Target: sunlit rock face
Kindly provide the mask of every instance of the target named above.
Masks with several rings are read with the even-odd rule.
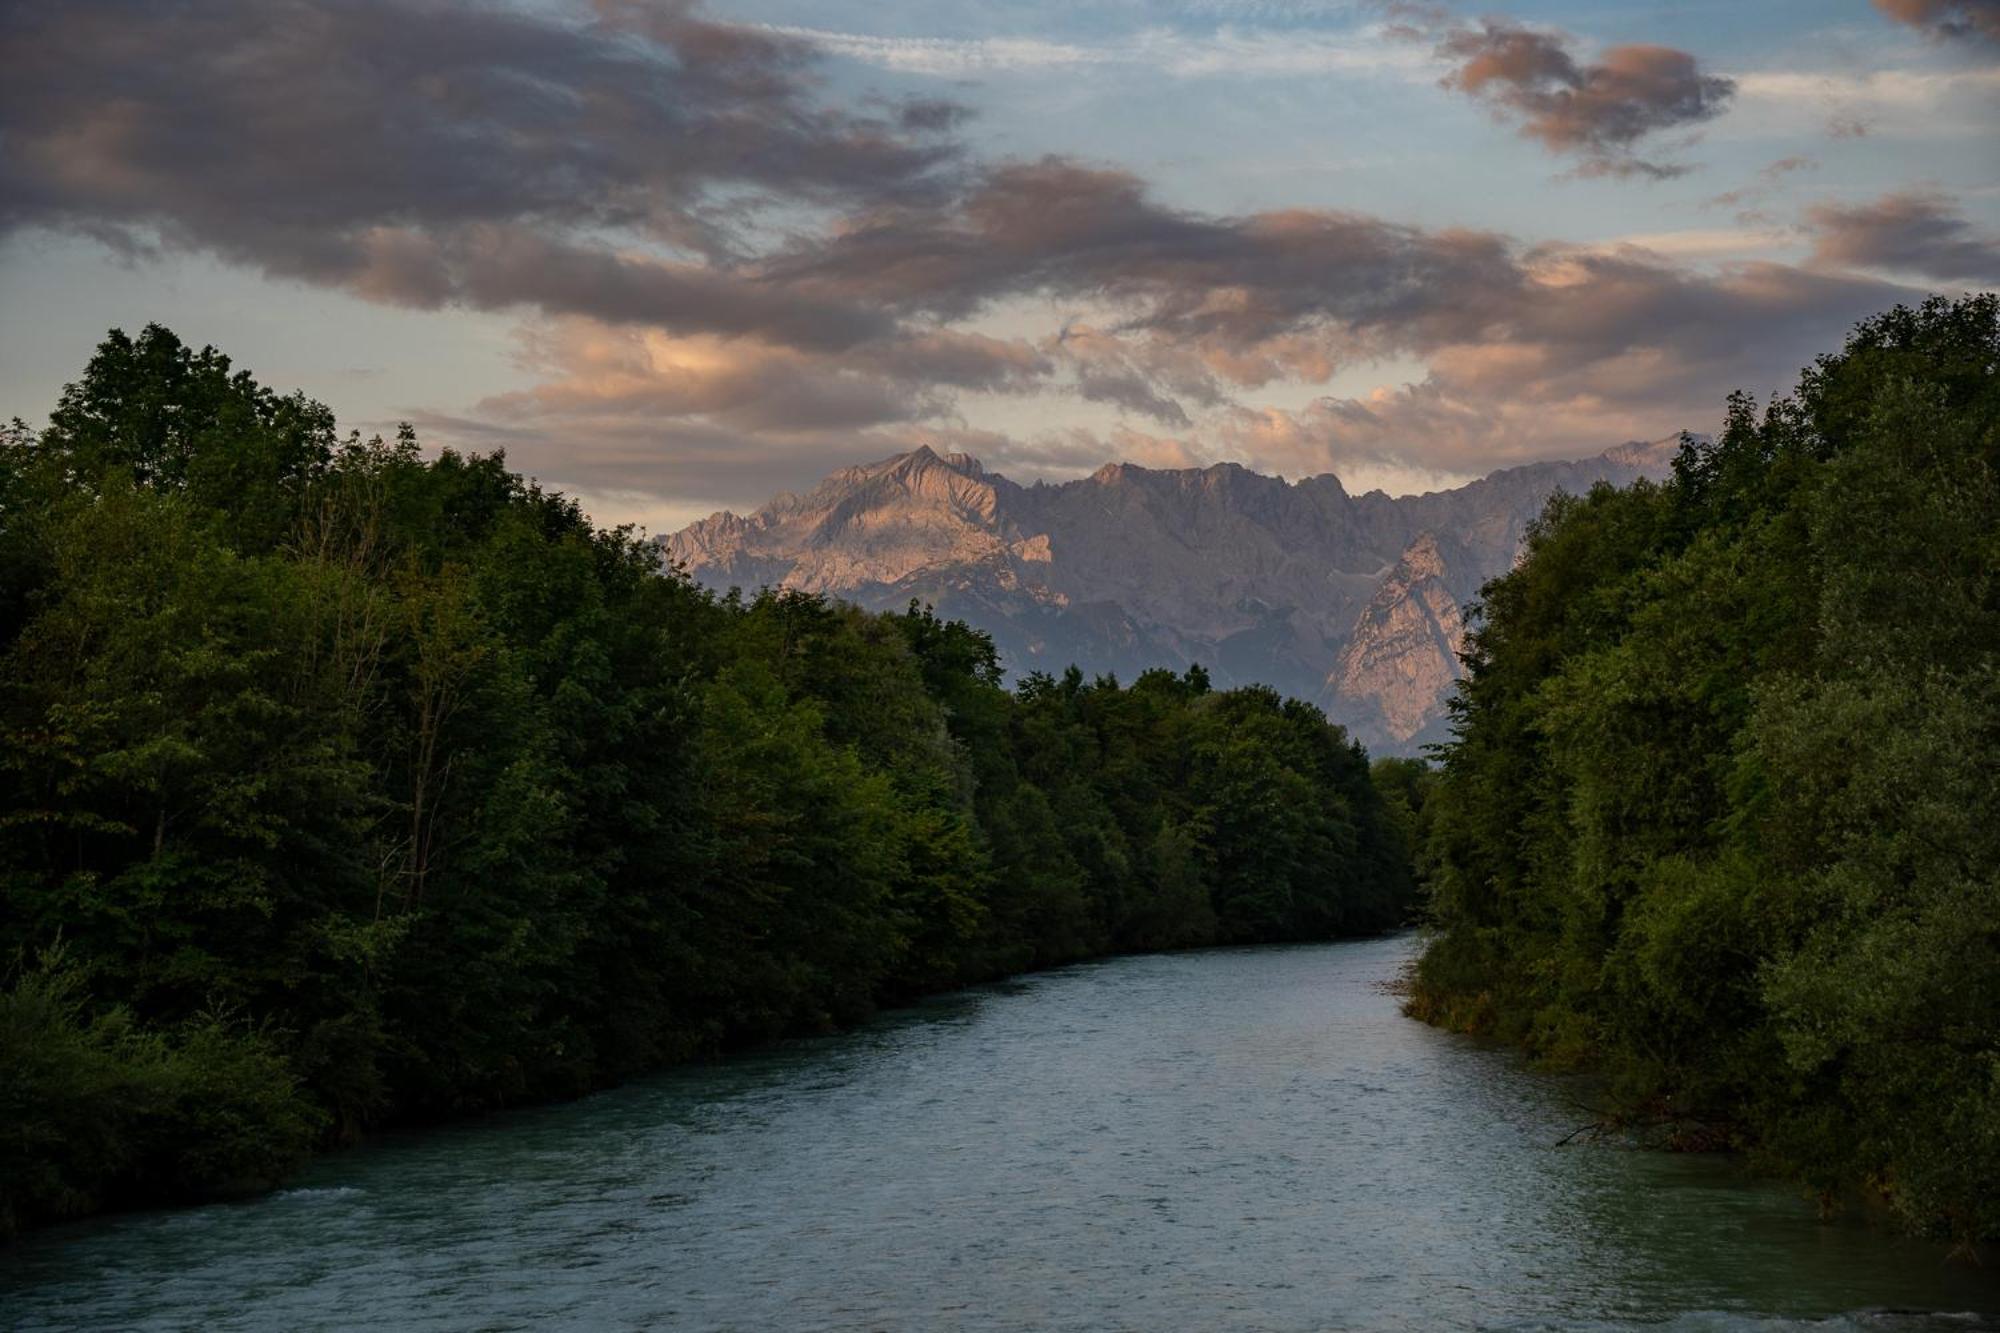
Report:
[[[1259,682],[1319,703],[1374,750],[1407,753],[1440,734],[1445,700],[1456,677],[1464,607],[1484,581],[1510,566],[1527,525],[1552,492],[1665,474],[1678,437],[1622,446],[1593,459],[1510,468],[1455,490],[1393,498],[1379,491],[1353,497],[1331,474],[1290,482],[1226,463],[1203,469],[1157,470],[1116,462],[1077,482],[1020,486],[969,457],[925,448],[835,473],[806,495],[780,495],[752,515],[716,514],[662,540],[665,555],[712,588],[781,586],[838,596],[872,609],[900,609],[915,597],[991,633],[1013,674],[1078,667],[1128,680],[1144,669],[1202,663],[1221,686]]]
[[[1424,532],[1407,548],[1357,619],[1328,679],[1332,712],[1348,720],[1351,728],[1384,749],[1406,749],[1442,720],[1441,704],[1462,673],[1459,656],[1464,630],[1462,608],[1446,582],[1448,567],[1435,534]]]

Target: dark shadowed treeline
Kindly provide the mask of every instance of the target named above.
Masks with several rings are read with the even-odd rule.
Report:
[[[113,334],[39,434],[17,426],[0,445],[0,960],[0,1231],[96,1207],[252,1188],[281,1176],[313,1146],[384,1124],[579,1092],[663,1063],[778,1034],[826,1030],[901,996],[1113,951],[1329,936],[1382,929],[1403,919],[1410,887],[1400,831],[1370,783],[1364,755],[1315,709],[1259,689],[1211,692],[1202,674],[1147,673],[1131,685],[1035,674],[1007,693],[988,638],[919,608],[886,617],[796,594],[718,598],[657,567],[650,543],[593,527],[574,504],[509,474],[499,457],[421,456],[414,440],[342,440],[320,405],[267,390],[153,327],[136,340]]]
[[[1416,1012],[1606,1071],[1619,1111],[1684,1143],[1739,1144],[1834,1200],[1860,1189],[1888,1202],[1908,1224],[1967,1237],[2000,1235],[2000,483],[2000,303],[1992,295],[1895,311],[1866,323],[1762,413],[1738,396],[1716,444],[1686,446],[1669,483],[1554,500],[1532,534],[1523,563],[1487,587],[1441,775],[1423,810],[1435,935],[1417,970]]]

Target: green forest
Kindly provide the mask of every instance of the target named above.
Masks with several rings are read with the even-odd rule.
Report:
[[[1414,977],[1413,1012],[1429,1020],[1523,1044],[1554,1065],[1597,1070],[1616,1120],[1683,1147],[1743,1148],[1759,1166],[1800,1179],[1830,1207],[1881,1204],[1909,1228],[1967,1239],[2000,1236],[2000,460],[2000,302],[1990,295],[1898,309],[1867,322],[1773,402],[1732,397],[1725,430],[1712,444],[1687,440],[1667,482],[1555,499],[1534,528],[1519,566],[1485,588],[1449,743],[1423,793],[1423,863],[1434,933]]]
[[[1405,921],[1413,905],[1405,801],[1377,794],[1363,752],[1315,708],[1262,689],[1212,690],[1200,669],[1117,680],[1031,674],[1007,689],[990,639],[919,606],[884,616],[794,593],[715,596],[666,568],[640,534],[594,527],[574,503],[510,472],[503,457],[424,452],[407,427],[394,441],[341,436],[325,406],[272,390],[159,327],[109,337],[39,431],[16,422],[0,443],[0,1235],[97,1208],[216,1196],[269,1186],[315,1150],[384,1126],[581,1093],[638,1072],[782,1034],[820,1032],[936,989],[1113,952],[1372,933]]]

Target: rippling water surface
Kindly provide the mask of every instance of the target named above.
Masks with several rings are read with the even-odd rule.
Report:
[[[1403,1019],[1381,986],[1413,947],[1407,940],[1120,959],[942,998],[852,1032],[675,1072],[583,1101],[405,1137],[323,1160],[295,1188],[249,1203],[103,1220],[48,1232],[0,1252],[0,1324],[28,1329],[1438,1329],[2000,1329],[2000,1275],[1946,1263],[1942,1248],[1820,1223],[1788,1189],[1745,1181],[1725,1161],[1556,1143],[1577,1122],[1559,1083],[1524,1071],[1515,1059]]]

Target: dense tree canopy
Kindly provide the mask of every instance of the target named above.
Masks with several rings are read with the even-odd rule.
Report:
[[[821,1030],[925,990],[1113,951],[1335,936],[1397,924],[1411,893],[1401,826],[1371,785],[1365,756],[1315,709],[1259,689],[1213,692],[1200,670],[1117,681],[1034,675],[1007,692],[989,638],[919,607],[885,617],[791,592],[718,597],[659,567],[650,542],[593,526],[574,504],[507,471],[503,458],[421,453],[415,439],[341,439],[324,407],[265,388],[155,327],[109,338],[40,432],[17,425],[0,439],[0,962],[0,1231],[101,1205],[245,1189],[273,1180],[314,1146],[384,1123],[578,1092],[660,1063],[782,1033]]]
[[[1829,1203],[1865,1187],[1916,1226],[1968,1237],[2000,1235],[2000,477],[2000,301],[1990,295],[1899,309],[1869,321],[1762,412],[1740,395],[1714,444],[1687,443],[1667,484],[1556,499],[1532,532],[1523,562],[1487,587],[1424,833],[1435,934],[1417,972],[1416,1012],[1606,1070],[1624,1115],[1666,1126],[1683,1142],[1738,1144],[1811,1183]]]

